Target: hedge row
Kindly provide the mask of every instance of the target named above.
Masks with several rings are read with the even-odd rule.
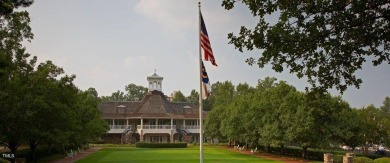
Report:
[[[185,148],[187,147],[187,143],[149,143],[141,142],[137,142],[136,145],[136,147],[143,148]]]
[[[268,150],[267,147],[268,146],[259,146],[258,149],[271,153],[277,154],[281,155],[280,154],[293,157],[296,157],[301,158],[303,154],[303,150],[300,148],[289,147],[285,147],[284,152],[283,154],[282,154],[282,150],[280,147],[270,146]],[[320,151],[310,150],[308,150],[308,159],[311,160],[323,161],[323,156],[324,152]]]
[[[285,156],[297,157],[301,158],[302,156],[303,151],[301,148],[293,147],[286,147],[283,154],[282,153],[282,151],[280,147],[270,146],[268,150],[266,146],[258,146],[258,149],[264,151],[271,153],[278,154],[287,155]],[[316,150],[308,150],[308,158],[306,159],[312,160],[323,161],[323,159],[324,153],[328,153],[327,152]],[[375,155],[371,154],[365,155],[360,154],[356,154],[357,161],[360,163],[362,159],[362,162],[364,163],[365,158],[369,158],[372,162],[372,160],[377,160],[384,156]],[[343,159],[343,154],[335,152],[331,152],[333,153],[333,157],[334,163],[342,163]],[[386,163],[390,163],[390,161],[385,161]],[[377,163],[381,163],[383,162],[379,162]]]
[[[390,158],[379,158],[377,159],[376,159],[372,162],[375,163],[390,163]]]
[[[4,159],[0,158],[0,163],[9,163],[9,161]]]

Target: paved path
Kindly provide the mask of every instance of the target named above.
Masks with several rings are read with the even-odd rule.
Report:
[[[98,150],[102,149],[102,147],[92,147],[88,149],[83,152],[78,153],[77,156],[75,156],[71,158],[65,158],[52,162],[55,163],[71,163],[76,162],[76,161],[81,159],[88,155],[97,151]]]

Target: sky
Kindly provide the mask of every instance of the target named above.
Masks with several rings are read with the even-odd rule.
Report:
[[[199,90],[198,36],[198,0],[117,0],[113,1],[101,0],[65,1],[37,0],[30,7],[21,9],[30,12],[31,25],[35,38],[29,43],[24,44],[30,54],[37,56],[40,62],[50,60],[65,70],[66,74],[75,74],[77,77],[74,82],[82,91],[91,87],[95,88],[101,96],[108,96],[118,90],[125,92],[125,86],[131,83],[148,87],[146,78],[155,72],[160,76],[164,77],[162,84],[162,91],[167,95],[179,90],[185,95],[189,95],[192,89]],[[241,53],[232,45],[228,43],[227,34],[231,32],[237,34],[241,26],[254,27],[258,20],[251,15],[247,7],[239,4],[232,10],[228,11],[221,7],[221,1],[207,1],[203,0],[201,9],[218,67],[212,66],[210,62],[205,63],[211,84],[217,82],[231,81],[235,85],[242,83],[247,83],[252,86],[256,86],[258,80],[267,77],[276,77],[279,81],[282,80],[302,91],[309,85],[305,79],[300,79],[286,71],[282,73],[276,73],[268,66],[261,69],[256,66],[250,66],[244,62],[246,58],[260,56],[261,50]],[[341,97],[353,107],[359,108],[373,104],[377,107],[381,106],[386,96],[390,96],[389,76],[390,66],[387,62],[375,68],[368,63],[356,74],[364,81],[359,90],[351,86]],[[329,90],[334,95],[340,95],[336,90]],[[274,18],[269,17],[269,21],[278,21]]]

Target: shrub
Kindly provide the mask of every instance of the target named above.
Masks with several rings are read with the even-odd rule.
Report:
[[[10,161],[0,158],[0,163],[9,163]]]
[[[229,141],[229,139],[219,139],[218,142],[221,143],[228,143]]]
[[[379,155],[373,154],[364,154],[360,153],[355,155],[358,157],[365,157],[369,158],[373,160],[384,157]]]
[[[343,155],[333,155],[333,163],[343,163]]]
[[[138,142],[137,144],[136,142],[136,147],[143,148],[185,148],[187,147],[187,143],[152,143]]]
[[[379,158],[377,159],[376,159],[372,162],[375,163],[390,163],[390,158]]]
[[[285,150],[284,155],[301,158],[302,156],[302,148],[292,147],[285,147]],[[323,161],[323,156],[324,152],[322,151],[312,150],[308,150],[308,159],[312,160]],[[269,148],[269,152],[272,153],[277,154],[281,154],[281,149],[280,147],[270,146]],[[258,149],[264,151],[268,152],[267,147],[265,146],[260,145],[259,147],[258,145]]]
[[[373,163],[373,160],[367,157],[355,157],[354,159],[354,163]]]

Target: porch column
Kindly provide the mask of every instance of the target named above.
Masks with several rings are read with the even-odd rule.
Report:
[[[171,130],[170,138],[170,142],[173,143],[174,141],[174,130]]]
[[[144,141],[144,134],[142,128],[140,131],[140,140],[141,142]]]
[[[143,118],[141,118],[141,131],[143,128]]]
[[[171,128],[173,131],[173,119],[171,119]]]
[[[115,119],[114,120],[113,118],[112,123],[113,121],[112,128],[115,129]]]
[[[126,119],[126,129],[129,129],[129,126],[128,121],[130,120]]]
[[[186,120],[184,118],[183,120],[183,129],[187,128],[186,127],[186,122],[185,124]]]
[[[141,118],[141,127],[139,131],[138,129],[140,136],[140,141],[144,141],[143,127],[143,118]]]
[[[155,129],[156,128],[157,130],[158,123],[158,119],[156,119]]]

